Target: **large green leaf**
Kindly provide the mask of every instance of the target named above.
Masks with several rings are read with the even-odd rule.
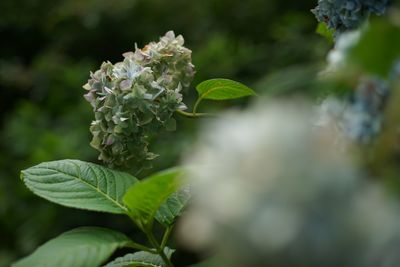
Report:
[[[134,184],[128,191],[123,198],[124,203],[129,209],[130,214],[132,218],[143,226],[147,225],[152,222],[156,213],[160,207],[166,200],[171,195],[179,190],[181,183],[181,177],[183,173],[182,169],[175,168],[160,172],[145,179],[144,180]]]
[[[199,94],[199,99],[223,100],[234,99],[252,95],[256,95],[254,91],[248,87],[238,82],[226,79],[212,79],[204,81],[197,86],[196,89]]]
[[[33,254],[15,263],[12,267],[96,267],[100,265],[112,255],[116,249],[126,246],[130,241],[126,236],[118,232],[109,229],[94,227],[82,227],[67,232],[47,242],[36,250]]]
[[[185,208],[189,201],[191,196],[188,188],[186,187],[173,194],[162,204],[157,212],[156,217],[157,221],[166,226],[170,226],[174,223],[176,218],[180,216]]]
[[[139,251],[141,252],[138,252],[127,254],[125,256],[117,258],[111,262],[110,262],[106,265],[103,267],[161,267],[165,266],[165,265],[162,259],[159,255],[143,251]],[[174,251],[174,250],[165,247],[164,252],[169,259]]]
[[[122,204],[121,199],[129,187],[137,182],[136,178],[128,174],[122,172],[114,171],[98,165],[77,160],[59,160],[61,161],[46,162],[22,171],[21,177],[27,187],[37,195],[55,203],[66,206],[75,208],[106,212],[120,214],[127,212],[127,208]]]

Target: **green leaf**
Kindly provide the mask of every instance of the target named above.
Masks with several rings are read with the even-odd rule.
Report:
[[[318,96],[321,92],[323,87],[325,92],[326,83],[322,86],[317,82],[314,75],[320,71],[320,65],[300,65],[298,66],[293,66],[271,72],[261,79],[255,84],[255,88],[264,95],[276,97],[288,94],[301,93],[311,94],[315,92]],[[291,79],[287,79],[288,76]]]
[[[172,194],[160,207],[155,217],[157,220],[159,222],[165,226],[171,226],[175,221],[176,217],[180,217],[182,213],[189,201],[191,196],[188,188],[183,188],[177,192]]]
[[[377,74],[383,77],[386,77],[391,69],[395,61],[400,58],[400,26],[390,23],[390,21],[386,19],[373,19],[366,31],[362,35],[357,45],[352,48],[349,55],[352,62],[363,69],[363,70],[373,74]]]
[[[334,32],[336,32],[332,29],[330,29],[328,28],[326,23],[322,22],[320,22],[317,27],[316,32],[317,33],[324,37],[332,44],[334,43]]]
[[[12,267],[95,267],[99,266],[113,254],[116,249],[126,246],[130,241],[126,236],[118,232],[109,229],[94,227],[82,227],[66,232],[42,245],[31,255],[15,263]]]
[[[226,79],[212,79],[204,81],[197,86],[196,89],[198,91],[200,99],[221,100],[235,99],[247,96],[255,95],[254,91],[248,87],[238,82]]]
[[[157,173],[133,185],[128,191],[123,198],[124,203],[129,209],[130,215],[136,222],[140,222],[143,226],[151,224],[157,211],[170,195],[179,190],[181,183],[181,177],[183,173],[182,169],[175,168]]]
[[[117,258],[114,261],[110,262],[106,265],[103,267],[164,267],[165,265],[162,259],[159,255],[143,251],[127,254],[125,256]],[[164,251],[169,260],[172,254],[175,250],[170,249],[165,247]]]
[[[121,199],[129,187],[137,182],[136,178],[126,173],[111,170],[98,165],[77,160],[59,160],[61,161],[46,162],[22,171],[21,178],[29,189],[37,195],[50,201],[64,206],[82,209],[120,214],[127,213],[127,208],[122,204]]]

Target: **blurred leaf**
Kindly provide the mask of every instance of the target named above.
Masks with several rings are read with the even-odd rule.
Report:
[[[90,227],[82,227],[67,232],[47,242],[36,250],[33,254],[15,263],[12,267],[51,267],[55,266],[60,267],[97,267],[113,254],[116,249],[123,247],[129,243],[130,241],[125,235],[106,228]]]
[[[376,19],[377,20],[372,20],[370,25],[362,35],[359,43],[352,48],[349,54],[350,59],[357,65],[369,73],[381,75],[382,77],[386,77],[394,63],[400,56],[400,27],[393,24],[388,20]]]
[[[173,194],[162,204],[157,212],[156,217],[157,221],[166,226],[172,225],[175,221],[176,217],[179,217],[182,213],[189,201],[191,196],[188,188],[184,188]]]
[[[238,82],[226,79],[212,79],[210,80],[204,81],[198,85],[197,85],[196,89],[199,94],[199,98],[201,99],[220,100],[224,100],[235,99],[247,96],[255,95],[254,91],[245,85]]]
[[[328,28],[326,24],[322,22],[320,23],[319,23],[317,27],[316,32],[327,39],[329,42],[333,44],[334,42],[334,30]]]
[[[137,182],[136,178],[126,173],[111,170],[98,165],[77,160],[59,160],[61,161],[46,162],[22,171],[21,178],[29,189],[33,191],[35,194],[55,203],[69,207],[119,214],[124,214],[127,210],[121,202],[121,198],[130,186]]]
[[[183,173],[182,169],[175,168],[167,170],[155,174],[149,177],[144,180],[134,184],[128,191],[123,198],[123,201],[128,208],[131,215],[137,222],[141,222],[144,226],[153,222],[154,217],[159,209],[166,199],[178,190],[179,190],[181,183],[181,177]]]
[[[320,70],[319,66],[307,65],[302,65],[300,66],[294,66],[280,70],[275,71],[267,75],[258,82],[256,83],[255,87],[257,91],[270,96],[274,96],[299,92],[303,93],[309,93],[316,88],[316,75]],[[317,90],[322,91],[320,86],[318,86]]]
[[[165,126],[167,131],[175,131],[177,126],[176,120],[173,118],[168,119],[165,123]]]
[[[110,262],[106,265],[103,267],[161,267],[165,266],[165,265],[162,259],[159,255],[143,251],[127,254],[125,256],[117,258],[114,261]],[[174,250],[165,247],[164,251],[167,257],[170,258],[174,251]]]

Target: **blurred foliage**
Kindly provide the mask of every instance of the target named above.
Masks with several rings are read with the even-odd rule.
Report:
[[[93,116],[90,105],[84,102],[82,85],[86,83],[90,71],[97,69],[103,60],[114,62],[122,60],[121,54],[134,48],[135,41],[140,47],[171,29],[184,36],[188,47],[193,50],[193,59],[197,72],[193,87],[204,79],[219,77],[234,79],[253,86],[257,90],[281,91],[267,85],[275,77],[268,74],[294,64],[299,68],[288,70],[302,76],[302,66],[312,62],[322,62],[330,45],[322,38],[315,34],[316,22],[309,10],[315,6],[315,0],[296,1],[262,0],[208,0],[198,1],[176,0],[117,0],[113,1],[97,0],[2,0],[0,4],[0,32],[2,37],[0,64],[0,100],[1,104],[0,125],[1,129],[0,158],[0,266],[7,266],[13,260],[32,251],[39,244],[63,231],[79,225],[100,225],[121,228],[127,233],[130,223],[111,216],[103,216],[100,222],[97,215],[62,208],[37,198],[25,189],[18,178],[20,170],[44,161],[66,158],[76,158],[96,162],[97,152],[89,146],[90,139],[89,126]],[[163,134],[158,140],[154,140],[153,151],[163,156],[156,160],[156,170],[176,164],[182,150],[191,143],[197,128],[193,121],[179,118],[177,132]],[[184,100],[191,107],[195,97],[195,89]],[[222,108],[238,104],[245,104],[241,100],[217,105]],[[203,109],[215,110],[217,106],[203,104]]]
[[[398,24],[390,23],[383,19],[375,19],[362,37],[358,45],[355,46],[350,53],[351,59],[360,68],[364,71],[373,74],[377,74],[386,79],[392,68],[394,63],[400,58],[400,28]],[[398,16],[392,17],[392,21],[395,18],[399,20]],[[390,41],[387,39],[390,38]]]

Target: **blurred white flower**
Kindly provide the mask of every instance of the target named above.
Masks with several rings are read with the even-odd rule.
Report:
[[[312,122],[316,115],[311,106],[304,102],[266,102],[246,112],[232,112],[225,115],[207,127],[205,132],[199,143],[187,157],[186,164],[191,166],[190,178],[193,184],[193,204],[180,226],[180,235],[182,240],[196,249],[216,248],[221,258],[221,266],[367,266],[366,255],[374,255],[374,262],[379,262],[381,253],[373,254],[399,232],[399,228],[394,224],[400,219],[393,203],[387,200],[381,189],[368,185],[360,178],[360,174],[350,157],[337,148],[335,144],[336,132],[324,127],[315,127]],[[374,207],[368,213],[368,207]],[[385,231],[379,230],[383,226]]]
[[[355,46],[360,39],[363,30],[354,30],[352,31],[346,32],[338,36],[336,41],[335,46],[328,54],[327,58],[328,64],[327,68],[322,72],[323,75],[338,71],[342,69],[342,68],[346,66],[348,54],[351,48]]]

